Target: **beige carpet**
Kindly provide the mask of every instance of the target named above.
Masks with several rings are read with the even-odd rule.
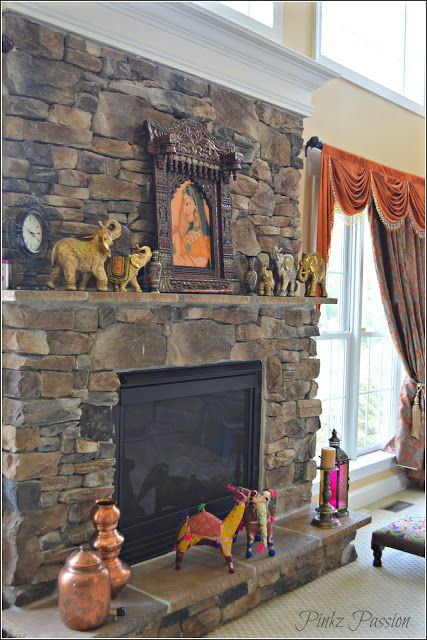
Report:
[[[358,559],[349,565],[328,573],[315,581],[259,606],[236,620],[220,627],[205,637],[212,638],[395,638],[425,638],[425,562],[423,558],[386,548],[383,553],[383,568],[372,567],[371,534],[374,529],[407,514],[425,514],[425,493],[416,489],[408,489],[370,505],[360,510],[372,514],[372,523],[358,531],[356,538]],[[396,500],[400,500],[415,504],[397,513],[380,509]]]

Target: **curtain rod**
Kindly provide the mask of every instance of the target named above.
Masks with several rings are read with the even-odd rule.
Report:
[[[312,136],[308,141],[305,146],[305,157],[307,157],[308,148],[316,148],[320,150],[322,150],[323,146],[324,143],[316,136]]]

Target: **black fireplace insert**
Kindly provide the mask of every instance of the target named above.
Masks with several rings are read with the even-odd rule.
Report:
[[[233,505],[225,488],[228,483],[254,488],[258,488],[260,437],[260,416],[262,371],[260,362],[252,362],[230,363],[208,366],[125,372],[119,374],[121,383],[119,404],[114,408],[117,465],[115,484],[115,496],[121,512],[120,529],[125,538],[121,557],[131,564],[167,553],[172,550],[178,528],[186,514],[196,513],[198,505],[203,502],[208,510],[222,519]]]

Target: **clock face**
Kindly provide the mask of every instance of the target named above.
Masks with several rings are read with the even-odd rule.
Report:
[[[35,214],[30,212],[25,217],[22,223],[22,239],[25,246],[28,251],[34,254],[40,250],[43,242],[43,228],[40,220]]]

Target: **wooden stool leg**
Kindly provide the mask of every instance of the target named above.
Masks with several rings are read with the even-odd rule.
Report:
[[[371,546],[374,555],[373,566],[377,567],[381,567],[382,565],[381,559],[383,548],[384,550],[384,545],[383,545],[372,543]]]

